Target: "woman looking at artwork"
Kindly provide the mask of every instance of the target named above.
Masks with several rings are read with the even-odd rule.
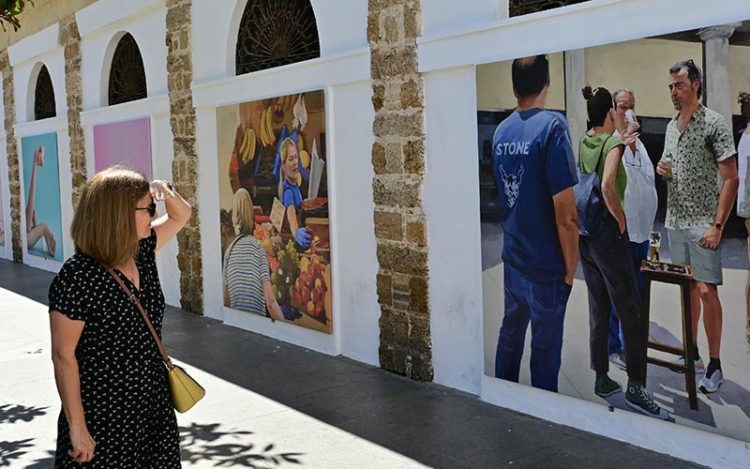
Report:
[[[267,311],[269,316],[275,320],[283,320],[284,316],[273,293],[269,271],[269,263],[265,250],[253,235],[254,227],[254,215],[253,202],[250,195],[246,189],[241,188],[235,192],[232,202],[232,221],[235,231],[236,237],[226,250],[223,266],[223,291],[224,305],[240,310],[263,315]]]
[[[140,313],[110,272],[114,272],[131,290],[146,311],[157,333],[161,334],[165,304],[158,276],[155,254],[182,229],[191,216],[191,207],[166,181],[156,180],[149,183],[142,174],[116,165],[96,174],[83,189],[71,226],[71,234],[77,252],[66,261],[50,286],[49,299],[53,363],[58,391],[62,402],[62,410],[59,416],[55,468],[73,468],[90,461],[90,467],[112,468],[139,467],[180,468],[179,432],[169,394],[167,371],[155,342]],[[166,214],[156,219],[156,202],[165,202]]]
[[[52,257],[55,257],[56,247],[56,239],[54,234],[46,223],[41,223],[37,224],[35,206],[36,195],[37,175],[38,168],[44,167],[44,147],[40,145],[35,151],[32,165],[28,196],[26,202],[26,208],[25,213],[26,219],[27,241],[27,249],[31,250],[36,245],[39,240],[43,238],[46,244],[48,254]]]
[[[641,304],[634,267],[630,257],[621,255],[630,249],[623,204],[627,181],[622,160],[624,146],[633,143],[637,137],[634,128],[629,128],[619,138],[612,136],[615,131],[613,101],[611,93],[604,88],[593,89],[589,85],[582,91],[587,103],[589,129],[581,139],[579,154],[580,171],[584,174],[590,174],[596,171],[601,182],[601,190],[607,210],[602,226],[593,236],[580,236],[580,255],[587,286],[590,318],[590,346],[591,366],[596,374],[594,393],[605,398],[622,391],[622,387],[608,376],[608,338],[611,304],[616,308],[624,337],[628,379],[625,399],[628,406],[641,413],[664,420],[669,419],[669,414],[655,403],[645,388],[647,332],[644,328],[641,313]]]

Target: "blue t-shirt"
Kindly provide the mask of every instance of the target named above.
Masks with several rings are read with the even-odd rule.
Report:
[[[301,205],[302,201],[302,196],[298,185],[289,183],[285,178],[282,184],[282,202],[285,208],[291,205],[297,208]]]
[[[493,140],[493,170],[497,183],[501,209],[501,218],[504,234],[502,259],[531,280],[539,282],[550,282],[565,279],[565,266],[557,230],[553,200],[552,196],[578,183],[568,128],[565,119],[559,114],[539,109],[532,109],[513,113],[496,128]]]

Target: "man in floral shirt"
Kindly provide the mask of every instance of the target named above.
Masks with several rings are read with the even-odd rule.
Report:
[[[704,314],[704,325],[708,341],[710,361],[704,377],[699,382],[700,389],[705,393],[715,392],[724,381],[720,361],[720,346],[722,330],[722,309],[717,288],[722,282],[722,268],[719,248],[722,237],[722,231],[733,205],[739,183],[735,159],[736,154],[729,124],[720,114],[705,107],[699,101],[702,94],[702,72],[691,59],[677,63],[670,70],[669,87],[674,106],[678,112],[668,124],[663,157],[656,172],[668,180],[667,215],[665,225],[669,232],[670,247],[674,263],[691,265],[694,279],[691,285],[691,295],[693,336],[695,342],[702,307]],[[697,372],[704,369],[696,347],[693,352]]]

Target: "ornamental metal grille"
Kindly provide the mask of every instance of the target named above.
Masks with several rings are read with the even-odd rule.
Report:
[[[120,40],[115,50],[110,70],[108,92],[109,106],[145,98],[147,97],[147,91],[145,74],[142,57],[136,41],[131,34],[126,33]]]
[[[309,0],[248,0],[241,20],[236,47],[236,74],[238,75],[316,58],[320,56],[320,50],[317,26],[313,10]]]
[[[582,3],[589,0],[511,0],[509,13],[511,17],[537,12],[574,4]]]
[[[43,65],[37,78],[35,90],[34,112],[35,120],[39,120],[54,117],[56,116],[56,108],[54,90],[50,75],[46,66]]]

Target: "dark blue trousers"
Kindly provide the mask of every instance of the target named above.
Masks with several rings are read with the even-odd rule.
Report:
[[[561,280],[547,283],[537,282],[528,279],[506,262],[504,268],[504,316],[499,335],[495,364],[495,375],[499,378],[517,382],[519,378],[520,364],[523,352],[526,332],[530,321],[532,334],[531,341],[531,385],[535,387],[555,392],[558,390],[558,376],[561,364],[561,354],[565,311],[571,288]]]
[[[630,242],[630,253],[635,271],[639,294],[643,289],[644,281],[643,276],[640,271],[642,261],[646,259],[648,255],[649,245],[649,241],[647,240],[641,243]],[[624,339],[623,339],[616,309],[613,304],[611,309],[610,318],[609,335],[608,342],[609,354],[624,352]]]

